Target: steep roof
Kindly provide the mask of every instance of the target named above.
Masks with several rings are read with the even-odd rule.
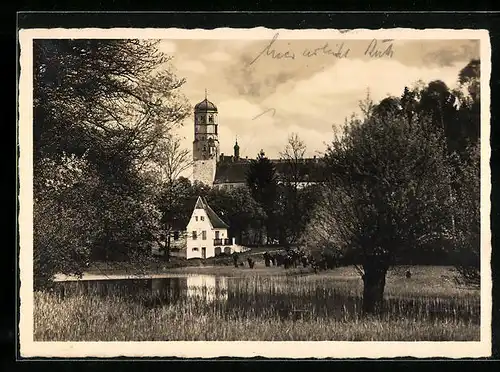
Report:
[[[211,208],[203,197],[199,196],[196,202],[194,209],[200,209],[204,210],[208,217],[211,223],[214,228],[225,228],[225,229],[229,228],[229,227]]]
[[[216,172],[214,182],[215,184],[226,183],[245,183],[247,174],[251,163],[248,161],[237,161],[233,162],[226,162],[218,163],[216,167]]]
[[[251,162],[246,159],[241,159],[239,160],[229,160],[220,162],[217,164],[214,184],[235,183],[245,183],[247,174],[250,168]],[[299,170],[304,182],[321,182],[325,180],[325,170],[321,159],[305,159],[304,162],[299,165]],[[278,178],[279,178],[289,172],[288,164],[282,160],[276,159],[271,159],[271,161],[275,167]]]

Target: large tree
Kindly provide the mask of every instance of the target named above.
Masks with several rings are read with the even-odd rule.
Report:
[[[77,171],[66,175],[74,177],[88,167],[92,176],[75,183],[85,188],[85,197],[78,194],[82,189],[70,186],[65,189],[65,199],[80,198],[81,202],[71,206],[64,202],[53,216],[55,223],[65,221],[68,234],[72,232],[74,241],[85,241],[85,249],[92,248],[91,257],[98,259],[132,257],[147,251],[158,230],[159,214],[153,204],[152,188],[148,187],[142,176],[144,166],[155,160],[163,140],[168,139],[171,129],[180,124],[189,113],[189,105],[179,89],[184,82],[169,71],[169,58],[157,50],[158,42],[146,40],[89,40],[56,39],[52,40],[34,40],[34,53],[34,183],[42,186],[35,189],[35,215],[42,215],[46,204],[60,199],[59,191],[44,185],[56,175],[43,171],[50,162],[65,167],[65,156],[78,158]],[[35,256],[56,259],[62,255],[69,256],[68,252],[44,254],[45,246],[37,243],[63,237],[43,235],[47,232],[41,219],[35,219],[35,230],[39,237],[34,246]],[[83,230],[77,226],[77,218],[63,219],[72,207],[77,214],[86,215],[89,210],[97,209],[87,221],[91,226]],[[63,249],[76,250],[78,244],[69,244]],[[45,274],[36,270],[35,275],[47,276]],[[66,271],[60,264],[56,271]],[[75,272],[77,267],[68,265]]]
[[[329,177],[323,188],[322,202],[318,204],[315,216],[310,224],[308,238],[313,242],[358,265],[364,282],[363,305],[365,311],[371,313],[381,310],[386,274],[390,266],[398,264],[401,259],[448,233],[451,228],[450,170],[447,152],[442,135],[437,132],[429,132],[427,119],[417,118],[410,123],[399,115],[382,115],[370,115],[364,120],[351,120],[344,129],[342,136],[337,136],[329,147],[325,156]]]
[[[209,203],[214,210],[229,226],[229,234],[237,239],[237,244],[253,243],[249,232],[258,230],[261,227],[266,215],[261,205],[253,199],[248,189],[243,187],[239,187],[231,190],[213,188],[208,194],[207,197]]]
[[[278,226],[278,234],[281,245],[288,247],[298,242],[308,220],[310,213],[314,206],[314,199],[309,187],[309,177],[310,173],[314,172],[315,163],[305,159],[306,148],[305,144],[300,138],[297,133],[292,133],[288,138],[287,144],[284,149],[280,154],[280,172],[277,202],[277,213],[279,217]]]
[[[277,238],[276,230],[277,226],[276,205],[278,182],[275,165],[266,156],[263,150],[261,150],[256,159],[252,160],[246,178],[247,185],[253,198],[261,205],[266,214],[266,231],[268,244]]]

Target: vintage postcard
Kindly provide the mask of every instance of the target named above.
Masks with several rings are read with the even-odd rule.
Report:
[[[482,357],[491,355],[490,113],[490,42],[487,30],[403,29],[369,30],[287,30],[259,28],[249,29],[20,29],[19,132],[19,185],[20,353],[22,357],[255,357],[278,358]]]

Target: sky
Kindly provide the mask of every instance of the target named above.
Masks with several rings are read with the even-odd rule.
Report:
[[[307,156],[320,155],[333,137],[333,128],[338,127],[354,112],[359,112],[359,101],[365,98],[368,88],[372,99],[376,102],[390,95],[400,96],[405,86],[412,86],[419,80],[426,82],[438,79],[443,81],[450,87],[456,87],[459,71],[473,58],[479,58],[479,40],[409,40],[377,41],[375,48],[371,40],[286,40],[278,36],[273,40],[225,40],[201,39],[161,40],[160,50],[173,57],[170,68],[180,77],[185,78],[186,82],[180,89],[193,106],[205,98],[205,88],[208,93],[208,99],[218,107],[219,117],[219,140],[221,153],[232,154],[236,137],[240,146],[240,156],[254,158],[262,148],[269,158],[277,158],[286,145],[288,136],[296,132],[307,146]],[[191,150],[194,134],[193,114],[178,131],[184,147]]]

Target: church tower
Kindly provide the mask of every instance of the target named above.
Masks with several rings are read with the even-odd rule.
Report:
[[[205,99],[196,105],[194,109],[194,128],[193,155],[193,177],[194,181],[200,181],[210,186],[212,186],[215,177],[216,165],[219,155],[218,126],[218,112],[217,108],[212,102],[208,101],[206,90],[205,92]]]
[[[234,158],[235,160],[239,160],[239,155],[240,157],[239,152],[240,148],[238,144],[237,139],[236,140],[234,147],[233,146],[234,152]]]

